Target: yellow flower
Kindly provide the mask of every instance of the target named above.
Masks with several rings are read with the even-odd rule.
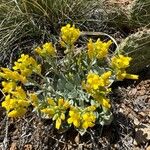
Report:
[[[103,81],[99,76],[98,74],[93,73],[89,73],[87,77],[87,84],[89,85],[91,89],[97,90],[99,87],[100,86],[104,86],[104,82]]]
[[[17,71],[13,71],[7,68],[2,68],[0,69],[4,72],[0,72],[0,77],[4,78],[8,80],[21,81],[22,83],[26,83],[27,81],[26,77],[24,77],[24,76],[19,74]]]
[[[97,58],[100,59],[106,57],[108,53],[109,48],[112,43],[112,41],[110,40],[107,42],[103,42],[99,40],[101,39],[98,39],[96,43],[94,44],[96,44],[97,54]]]
[[[10,95],[9,93],[5,98],[5,99],[2,103],[2,107],[4,107],[7,111],[8,118],[9,117],[18,117],[24,115],[25,111],[26,112],[28,105],[29,107],[30,102],[27,100],[25,91],[20,87],[22,86],[18,86],[14,85],[16,86],[13,90],[9,91]],[[4,85],[6,84],[4,83],[3,83]]]
[[[97,108],[94,106],[90,106],[88,107],[87,107],[83,109],[81,109],[77,107],[71,107],[70,111],[69,112],[69,116],[70,116],[67,121],[69,125],[70,124],[73,124],[76,128],[87,129],[89,127],[93,127],[95,125],[96,117],[93,111]]]
[[[94,58],[101,59],[107,56],[109,48],[112,43],[112,41],[110,40],[107,42],[103,42],[99,40],[101,39],[98,39],[94,44],[90,38],[88,45],[87,43],[88,51],[88,55],[90,59],[96,59]]]
[[[120,81],[121,81],[126,78],[127,73],[126,72],[125,70],[118,70],[116,73],[116,79]]]
[[[19,117],[23,116],[26,112],[27,110],[24,108],[19,108],[15,109],[11,111],[8,113],[8,117]]]
[[[126,74],[126,78],[129,79],[135,79],[135,80],[139,78],[139,76],[138,75],[130,74]]]
[[[124,70],[118,70],[116,74],[116,76],[117,80],[121,81],[126,78],[127,79],[138,79],[139,76],[137,75],[125,73],[127,72]]]
[[[131,57],[126,57],[122,55],[120,55],[112,57],[111,62],[113,68],[118,69],[124,69],[130,66],[129,65],[129,64],[131,60]]]
[[[5,93],[9,93],[15,89],[16,87],[16,83],[12,81],[8,82],[3,81],[2,84],[3,87],[5,87],[1,90]]]
[[[101,77],[103,81],[105,86],[109,85],[110,83],[109,78],[111,77],[112,73],[111,71],[108,71],[104,73],[99,77]]]
[[[73,24],[72,28],[70,24],[66,24],[68,25],[62,27],[61,30],[61,39],[60,44],[61,42],[62,47],[66,47],[71,46],[76,42],[80,35],[80,30],[76,28],[75,27]]]
[[[56,50],[53,46],[51,42],[48,42],[44,44],[43,43],[42,48],[38,47],[35,49],[35,53],[36,51],[40,56],[44,57],[49,56],[55,56],[56,54]]]
[[[95,49],[94,42],[93,44],[92,40],[91,38],[87,44],[88,50],[88,55],[90,59],[92,59],[96,58],[97,52]]]
[[[76,128],[80,127],[80,113],[78,109],[74,107],[75,108],[72,108],[69,112],[70,119],[69,117],[67,121],[69,123],[67,124],[72,124],[76,127],[78,127]]]
[[[16,87],[15,91],[12,91],[11,94],[13,94],[14,97],[21,99],[26,99],[26,92],[21,88],[23,87],[20,86]]]
[[[57,101],[57,103],[53,100],[55,99],[49,98],[47,98],[47,104],[48,102],[47,108],[45,108],[41,109],[41,112],[47,115],[51,118],[52,118],[53,122],[55,119],[56,121],[55,125],[56,129],[59,129],[61,125],[63,119],[64,121],[65,119],[65,114],[70,105],[69,102],[61,98],[60,97]]]
[[[89,73],[87,76],[87,80],[86,82],[84,81],[83,80],[82,85],[83,89],[84,89],[90,94],[92,95],[90,96],[94,96],[96,92],[97,93],[100,89],[102,93],[102,88],[103,90],[103,92],[107,92],[106,87],[107,89],[106,85],[107,87],[110,83],[109,77],[110,78],[112,73],[110,72],[112,71],[108,71],[104,73],[100,76],[97,74],[93,73]]]
[[[107,109],[110,109],[111,106],[109,102],[110,100],[106,98],[101,97],[98,101],[99,101],[101,105]]]
[[[38,96],[34,93],[30,93],[29,96],[29,100],[33,106],[37,107],[38,105]]]
[[[64,102],[64,99],[60,98],[59,100],[58,98],[58,106],[63,106]]]
[[[10,100],[11,102],[10,97],[10,95],[8,95],[4,98],[6,99],[2,102],[2,107],[4,107],[7,111],[11,109]]]
[[[94,113],[92,112],[84,112],[86,113],[82,113],[81,118],[82,116],[82,127],[83,129],[87,129],[89,127],[93,127],[95,124],[96,117]]]
[[[47,98],[47,100],[48,104],[52,106],[56,106],[56,104],[52,98]]]
[[[43,51],[41,47],[37,46],[39,47],[37,47],[33,50],[40,55],[42,56],[43,55]],[[45,56],[45,55],[44,54],[44,56]]]
[[[70,105],[68,101],[60,98],[59,100],[58,98],[58,106],[60,107],[64,107],[64,109],[68,109]]]
[[[96,110],[96,106],[92,105],[87,107],[84,109],[87,111],[92,111]]]
[[[26,77],[31,75],[33,71],[34,72],[37,73],[41,73],[41,65],[38,65],[35,59],[31,57],[28,56],[30,55],[26,55],[22,54],[21,57],[17,60],[18,61],[13,64],[15,64],[13,68],[15,71],[19,71],[21,74],[22,75]]]
[[[63,113],[62,112],[60,116],[61,120],[65,120],[65,114]]]
[[[18,99],[12,96],[11,98],[11,95],[7,95],[5,98],[5,99],[2,103],[2,107],[4,107],[7,111],[8,118],[9,117],[19,117],[25,114],[27,110],[28,105],[29,107],[29,102],[25,99]]]
[[[45,43],[43,46],[43,51],[45,51],[45,54],[52,55],[50,56],[55,56],[56,52],[55,48],[53,47],[51,42],[47,42],[49,43]]]
[[[60,129],[61,123],[61,118],[58,118],[56,121],[55,127],[56,129]]]
[[[29,102],[28,101],[24,99],[21,99],[16,102],[19,104],[17,104],[20,108],[23,107],[21,108],[29,106]]]
[[[111,64],[114,69],[114,70],[116,74],[116,79],[120,81],[121,81],[126,78],[129,79],[138,79],[138,75],[135,75],[126,73],[125,69],[128,67],[129,67],[130,63],[130,61],[133,59],[130,57],[126,57],[122,55],[117,55],[119,56],[115,56],[110,60],[112,61]]]
[[[53,120],[56,120],[55,127],[56,129],[60,129],[60,127],[63,119],[64,121],[65,119],[65,114],[63,113],[59,114],[61,115],[58,114],[54,115]]]
[[[43,113],[48,115],[49,117],[53,117],[53,116],[55,112],[53,108],[45,108],[41,110],[42,113],[43,111]]]

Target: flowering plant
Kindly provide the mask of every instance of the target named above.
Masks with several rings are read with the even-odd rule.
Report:
[[[41,58],[39,63],[32,57],[28,55],[22,54],[20,58],[16,61],[11,69],[5,68],[1,68],[0,73],[0,77],[3,78],[2,84],[3,88],[2,91],[5,97],[4,101],[2,102],[2,106],[6,109],[8,117],[19,117],[25,114],[29,106],[32,106],[33,110],[39,115],[44,118],[48,118],[52,119],[56,129],[67,129],[73,125],[80,133],[84,133],[89,127],[93,127],[96,123],[102,125],[110,123],[112,118],[111,109],[111,104],[108,95],[111,90],[110,85],[117,80],[122,80],[125,78],[134,79],[138,79],[138,75],[127,74],[126,69],[130,64],[131,58],[120,54],[110,54],[109,49],[112,43],[111,40],[104,42],[99,39],[95,42],[90,39],[87,44],[87,46],[79,48],[75,44],[82,32],[73,25],[68,24],[61,28],[60,37],[60,44],[64,50],[64,55],[58,53],[55,46],[50,41],[41,46],[35,48],[35,53]]]

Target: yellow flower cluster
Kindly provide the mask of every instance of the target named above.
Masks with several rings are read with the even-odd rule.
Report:
[[[110,109],[111,106],[110,101],[108,98],[105,98],[107,97],[103,95],[103,96],[97,93],[94,95],[93,94],[94,99],[98,101],[105,109]],[[106,92],[105,95],[107,92],[106,90]]]
[[[130,61],[131,61],[131,57],[126,57],[122,55],[120,55],[112,57],[112,67],[120,69],[124,69],[128,67],[129,67]]]
[[[109,71],[104,73],[100,76],[97,74],[93,73],[89,73],[87,77],[87,84],[90,89],[96,90],[100,87],[102,87],[106,86],[110,83],[109,80],[109,79],[111,75],[111,71]]]
[[[16,71],[13,71],[8,68],[1,68],[0,77],[1,77],[7,80],[11,80],[17,82],[17,81],[21,81],[22,83],[26,83],[27,81],[26,77],[20,74]]]
[[[88,55],[90,59],[93,59],[98,58],[96,59],[101,59],[107,56],[109,48],[112,43],[112,41],[110,40],[107,42],[103,42],[99,40],[101,39],[98,39],[95,43],[91,40],[93,39],[90,39],[87,45],[88,49]]]
[[[70,116],[67,121],[69,123],[67,124],[72,124],[77,128],[83,129],[87,129],[89,127],[93,127],[95,124],[96,118],[96,114],[95,116],[94,112],[96,108],[95,106],[90,106],[84,109],[83,110],[78,108],[79,107],[74,107],[72,106],[69,112],[69,116]]]
[[[68,25],[62,27],[61,30],[61,41],[60,42],[63,48],[64,46],[66,49],[69,45],[69,47],[73,46],[75,42],[76,42],[80,35],[80,30],[76,28],[75,27],[73,24],[72,28],[70,24],[66,24]]]
[[[2,89],[4,93],[5,93],[9,94],[5,97],[5,99],[2,103],[2,107],[4,107],[7,111],[8,117],[19,117],[25,114],[27,110],[28,105],[29,107],[29,102],[26,95],[25,91],[20,87],[22,86],[15,86],[17,85],[13,82],[2,82],[2,84],[4,88]]]
[[[5,93],[9,93],[15,89],[16,87],[16,82],[12,81],[7,82],[3,81],[2,83],[3,89],[1,90]]]
[[[41,73],[41,65],[38,65],[35,59],[34,59],[28,55],[26,55],[22,54],[21,57],[22,58],[19,58],[13,67],[14,70],[19,72],[21,75],[26,77],[31,75],[33,73],[31,72],[39,73],[37,74]]]
[[[24,84],[28,82],[27,77],[32,74],[32,72],[40,73],[41,71],[41,66],[37,64],[37,62],[31,57],[28,56],[30,55],[25,55],[23,54],[22,53],[21,58],[20,57],[13,67],[13,71],[7,68],[1,68],[0,77],[1,77],[7,80],[5,81],[3,81],[2,84],[3,88],[2,90],[5,94],[6,95],[5,99],[2,103],[2,107],[4,107],[7,111],[8,117],[19,117],[25,114],[30,103],[25,92],[20,85],[19,87],[17,83],[21,82]]]
[[[110,78],[112,73],[110,72],[112,71],[108,71],[104,73],[100,76],[99,75],[94,73],[89,73],[87,76],[87,80],[85,84],[85,81],[83,82],[82,87],[96,100],[104,107],[108,109],[109,107],[110,109],[109,99],[108,99],[104,96],[111,90],[108,87],[108,86],[110,83],[109,78]]]
[[[53,121],[56,121],[55,126],[56,129],[59,129],[62,123],[66,118],[66,113],[69,108],[70,108],[69,113],[69,118],[67,120],[68,124],[72,124],[77,128],[87,129],[89,127],[93,127],[96,119],[96,117],[94,113],[94,110],[97,108],[94,106],[90,106],[83,109],[83,110],[78,107],[71,106],[68,101],[66,101],[63,99],[58,99],[58,100],[57,104],[54,100],[55,99],[47,98],[47,100],[46,100],[48,104],[46,108],[42,108],[41,111],[42,113],[50,118],[52,118]]]
[[[112,57],[111,62],[112,67],[115,71],[116,72],[116,76],[117,80],[122,80],[126,78],[129,79],[138,79],[138,75],[135,75],[126,73],[125,69],[128,67],[129,67],[131,59],[131,57],[126,57],[122,55],[119,55]]]
[[[59,129],[61,125],[63,119],[64,121],[65,119],[65,114],[70,105],[68,101],[64,101],[66,100],[60,98],[59,100],[58,98],[58,103],[56,103],[53,99],[49,98],[47,98],[47,103],[48,103],[47,107],[42,109],[41,112],[45,114],[49,117],[52,118],[53,121],[56,120],[56,124],[55,125],[56,129]]]
[[[51,42],[48,42],[44,44],[43,44],[41,49],[41,47],[37,47],[35,50],[35,52],[37,52],[40,56],[44,57],[49,56],[55,56],[56,54],[56,50],[53,46]]]

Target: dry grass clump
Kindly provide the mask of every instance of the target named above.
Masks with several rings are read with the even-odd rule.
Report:
[[[0,50],[0,54],[1,54],[0,58],[1,60],[0,64],[5,62],[6,59],[8,63],[8,55],[10,59],[10,54],[14,55],[12,52],[16,52],[15,53],[15,57],[19,50],[25,50],[28,54],[30,48],[33,43],[44,41],[49,41],[47,40],[52,39],[52,35],[57,35],[60,27],[68,22],[76,24],[81,27],[85,27],[85,23],[87,23],[88,18],[97,6],[98,8],[101,0],[95,1],[96,0],[89,1],[91,0],[6,0],[0,0],[0,43],[1,41]]]

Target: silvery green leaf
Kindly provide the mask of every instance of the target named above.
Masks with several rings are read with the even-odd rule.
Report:
[[[112,114],[108,117],[107,118],[106,120],[105,118],[105,125],[110,125],[113,119],[113,115]]]
[[[37,112],[38,111],[37,108],[33,108],[32,112]]]
[[[91,105],[95,105],[95,101],[93,100],[91,100],[90,103]]]
[[[46,80],[49,84],[51,82],[51,78],[47,77],[46,76]]]
[[[81,84],[81,79],[79,75],[80,74],[76,74],[74,77],[74,83],[77,85]]]
[[[61,91],[62,90],[64,90],[64,85],[66,84],[65,80],[61,79],[59,79],[57,84],[57,88]]]
[[[60,98],[61,96],[64,97],[64,93],[60,92],[61,91],[56,91],[56,96],[57,94]]]
[[[39,90],[34,93],[38,95],[44,92],[43,91],[43,90]]]
[[[85,60],[82,61],[84,62],[82,63],[87,64],[87,61]]]
[[[99,123],[100,125],[104,126],[105,124],[104,120],[100,120]]]
[[[96,59],[93,60],[91,65],[94,66],[92,65],[96,64],[97,60],[96,62]]]
[[[74,105],[74,100],[72,98],[70,101],[69,99],[69,103],[72,105]]]
[[[69,90],[70,90],[74,89],[74,85],[68,82],[68,83],[65,84],[65,87]]]
[[[110,84],[107,86],[110,87],[114,81],[114,79],[112,77],[110,80],[109,78]]]
[[[85,129],[76,129],[80,134],[82,136],[85,134],[87,130]]]
[[[67,95],[73,98],[76,98],[78,95],[77,91],[75,90],[73,90]]]
[[[101,115],[97,112],[95,112],[96,118],[99,118],[99,115]]]
[[[27,86],[36,86],[36,84],[32,82],[28,82],[23,85]]]

